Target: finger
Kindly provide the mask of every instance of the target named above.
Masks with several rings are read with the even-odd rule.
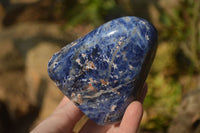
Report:
[[[97,125],[96,123],[89,119],[88,121],[83,127],[80,132],[81,133],[105,133],[110,127],[110,125],[104,126]]]
[[[61,107],[54,111],[52,115],[37,126],[33,131],[34,132],[64,132],[71,133],[74,126],[79,119],[80,119],[83,114],[77,106],[72,103],[74,102],[69,101]]]
[[[83,114],[80,110],[72,101],[68,101],[67,104],[63,105],[63,106],[53,113],[54,117],[59,118],[62,122],[63,120],[63,129],[67,129],[67,131],[71,131],[78,120],[80,120],[80,119],[83,115]]]
[[[127,108],[124,115],[120,125],[120,130],[121,132],[132,133],[136,133],[138,129],[143,113],[143,109],[142,105],[139,101],[135,101],[131,103]]]

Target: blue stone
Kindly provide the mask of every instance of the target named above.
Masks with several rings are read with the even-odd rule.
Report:
[[[135,17],[120,17],[122,18],[115,19],[104,24],[89,33],[83,37],[65,46],[58,52],[53,55],[48,65],[48,72],[50,77],[56,84],[60,90],[84,112],[87,116],[98,124],[103,125],[121,120],[125,110],[130,103],[137,98],[142,89],[153,60],[157,46],[157,32],[153,25],[143,19]]]

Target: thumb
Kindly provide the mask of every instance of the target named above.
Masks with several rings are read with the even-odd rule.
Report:
[[[127,108],[124,115],[120,125],[120,129],[122,132],[131,133],[136,133],[139,127],[139,125],[143,115],[143,108],[142,104],[146,95],[148,87],[146,83],[145,83],[142,90],[141,94],[138,98],[138,101],[133,101]]]
[[[140,122],[142,118],[143,112],[143,108],[141,103],[137,101],[135,101],[131,103],[126,110],[120,125],[120,131],[128,133],[136,133],[138,129]]]

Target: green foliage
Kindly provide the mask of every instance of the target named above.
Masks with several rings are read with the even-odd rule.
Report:
[[[163,42],[158,46],[158,50],[153,64],[149,75],[147,80],[148,86],[148,92],[144,102],[144,107],[148,117],[146,122],[142,124],[142,128],[146,130],[157,131],[166,131],[171,121],[176,114],[178,105],[180,104],[181,97],[182,95],[182,91],[180,83],[176,80],[178,79],[172,76],[178,72],[176,68],[176,62],[174,57],[177,49],[171,42]]]
[[[169,121],[171,120],[169,116],[169,118],[165,117],[155,117],[157,118],[153,118],[147,122],[149,123],[141,126],[143,127],[141,128],[145,128],[147,130],[155,132],[156,131],[162,131],[160,132],[165,131],[166,131],[166,130],[169,126]]]
[[[114,0],[79,0],[78,3],[72,10],[68,11],[67,18],[70,20],[68,24],[73,25],[79,24],[82,23],[90,23],[95,25],[96,26],[101,24],[103,20],[102,17],[102,16],[106,15],[110,11],[116,7],[116,4]]]
[[[188,69],[193,68],[194,73],[195,72],[200,73],[200,13],[199,15],[200,9],[200,0],[195,0],[197,1],[191,0],[183,0],[180,4],[179,8],[174,9],[173,14],[168,14],[164,11],[161,15],[160,20],[164,27],[164,28],[160,30],[162,31],[161,38],[165,40],[167,40],[171,39],[171,40],[175,45],[179,44],[177,48],[180,48],[186,58],[185,61],[189,60],[190,64]]]
[[[166,78],[162,75],[164,74],[156,74],[155,76],[151,77],[149,77],[147,83],[148,81],[149,88],[148,93],[145,99],[144,103],[144,107],[147,113],[148,116],[149,114],[149,118],[148,122],[144,123],[142,126],[144,129],[149,130],[155,130],[153,131],[160,130],[165,131],[169,125],[172,119],[175,115],[176,113],[176,109],[178,106],[180,102],[181,96],[181,87],[179,83],[173,79],[171,78]]]

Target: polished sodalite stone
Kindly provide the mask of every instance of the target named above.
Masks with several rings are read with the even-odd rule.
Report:
[[[48,72],[50,77],[56,84],[60,90],[84,112],[87,116],[98,124],[103,125],[114,122],[119,121],[122,117],[126,108],[129,104],[131,102],[137,98],[141,90],[153,60],[157,46],[157,32],[153,25],[143,19],[135,17],[122,17],[108,22],[102,25],[85,36],[67,45],[58,52],[53,55],[48,65]]]

